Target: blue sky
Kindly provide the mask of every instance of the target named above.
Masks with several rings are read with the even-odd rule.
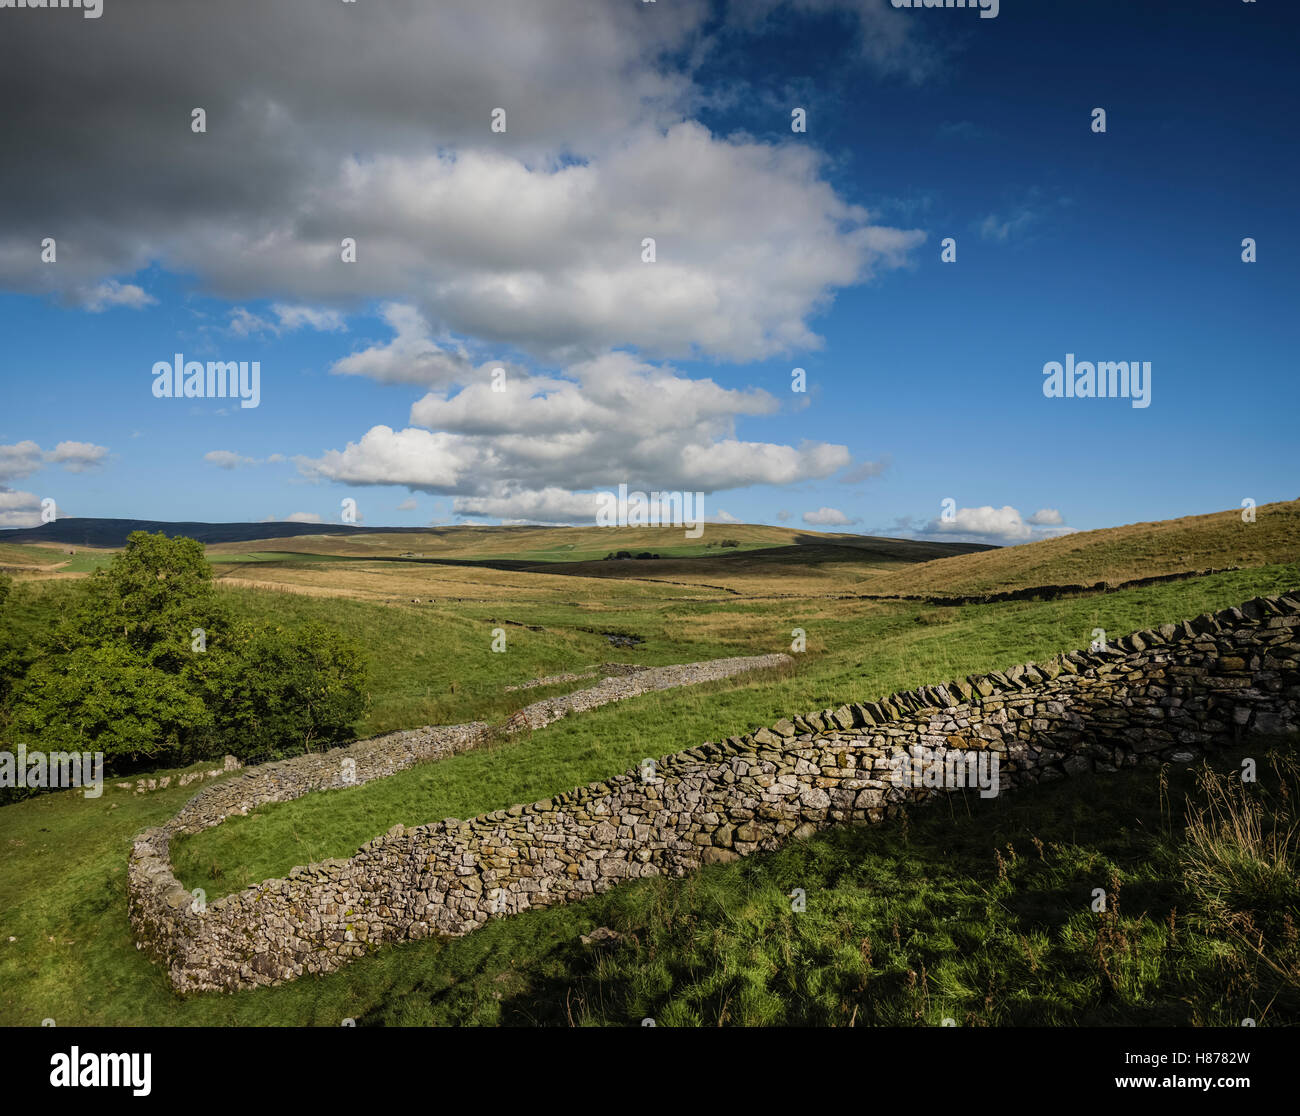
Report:
[[[0,173],[0,362],[0,526],[36,523],[45,496],[65,515],[223,521],[316,516],[333,523],[350,496],[368,525],[587,520],[595,489],[705,490],[708,514],[752,522],[1001,543],[1299,497],[1294,391],[1297,138],[1296,13],[1270,3],[1003,3],[995,20],[962,10],[893,11],[887,3],[633,4],[449,4],[440,24],[412,3],[356,24],[347,11],[234,4],[262,47],[242,49],[200,4],[129,13],[108,0],[99,21],[68,11],[0,12],[4,149],[29,152]],[[153,397],[151,368],[179,352],[187,359],[260,362],[260,405]],[[1044,398],[1043,365],[1077,359],[1151,362],[1151,400]],[[29,98],[35,71],[57,92],[39,106]],[[333,43],[343,59],[322,77],[315,59]],[[341,236],[358,239],[357,264],[338,259]],[[206,106],[208,132],[191,131],[191,106]],[[40,262],[44,236],[57,240],[57,263]],[[792,368],[807,370],[807,393],[790,391]],[[1242,262],[1242,238],[1256,238],[1258,262]],[[956,263],[939,260],[944,237],[956,238]],[[790,131],[793,108],[807,110],[807,132]],[[505,134],[488,127],[496,106],[507,109]],[[656,238],[656,261],[641,261],[644,236]],[[1106,133],[1091,130],[1095,107],[1107,110]],[[92,50],[106,72],[85,72]]]

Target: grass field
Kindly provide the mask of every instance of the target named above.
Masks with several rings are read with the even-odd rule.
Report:
[[[642,880],[581,904],[499,920],[466,938],[389,948],[329,976],[231,996],[175,997],[162,971],[135,949],[125,915],[125,872],[132,834],[169,818],[196,790],[174,787],[139,796],[110,785],[98,801],[63,792],[0,808],[0,1023],[117,1024],[437,1024],[695,1024],[984,1024],[1300,1023],[1296,953],[1260,955],[1189,876],[1183,798],[1199,794],[1186,768],[1161,775],[1147,768],[983,802],[957,797],[887,826],[833,832],[681,880]],[[1233,516],[1154,526],[1146,534],[1127,528],[1005,550],[940,557],[866,541],[852,547],[766,534],[768,550],[673,560],[690,574],[648,580],[670,561],[610,562],[584,577],[576,558],[541,558],[548,536],[501,528],[482,558],[526,557],[560,572],[401,561],[401,552],[333,553],[300,537],[278,545],[210,547],[226,598],[239,613],[289,626],[320,619],[345,630],[364,647],[372,672],[365,734],[422,724],[497,718],[566,686],[503,694],[503,686],[614,661],[652,665],[789,649],[793,628],[807,631],[807,650],[790,670],[643,696],[378,782],[260,810],[173,846],[178,876],[214,896],[322,857],[345,856],[398,821],[409,825],[536,800],[703,741],[748,730],[784,716],[1085,647],[1095,626],[1116,634],[1300,587],[1295,504],[1261,508],[1249,546],[1239,545]],[[1233,565],[1238,571],[1095,596],[957,607],[835,599],[887,581],[891,592],[971,592]],[[75,584],[32,577],[10,600],[28,631],[48,622]],[[1120,903],[1106,918],[1088,910],[1090,889],[1119,885]],[[614,944],[583,946],[578,936],[605,924],[623,936]],[[614,647],[602,632],[638,635],[637,647]],[[490,652],[492,628],[507,631],[507,653]],[[793,914],[787,894],[804,888],[808,911]],[[620,537],[600,550],[640,548]]]

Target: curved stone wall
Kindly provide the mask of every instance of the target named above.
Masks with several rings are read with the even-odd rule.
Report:
[[[996,765],[1001,788],[1146,763],[1189,760],[1203,749],[1254,733],[1292,732],[1300,721],[1300,598],[1259,598],[1236,608],[1124,637],[1102,652],[1073,652],[1053,660],[783,720],[758,732],[678,753],[643,771],[633,771],[530,805],[518,805],[467,821],[452,819],[407,830],[399,825],[349,858],[305,866],[194,910],[167,865],[167,843],[176,824],[137,837],[128,882],[131,918],[139,944],[167,967],[174,987],[183,992],[253,987],[332,970],[388,942],[467,933],[496,916],[585,897],[635,877],[686,872],[779,845],[832,825],[876,822],[946,787],[899,784],[894,775],[901,756]],[[454,735],[428,747],[456,750],[463,737]],[[471,737],[481,726],[460,726],[443,732]]]

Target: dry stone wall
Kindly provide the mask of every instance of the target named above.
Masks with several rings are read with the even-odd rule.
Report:
[[[1072,652],[1053,660],[786,719],[755,733],[701,746],[549,800],[409,829],[397,826],[352,857],[295,868],[286,879],[269,880],[195,910],[167,865],[167,843],[176,827],[147,831],[137,839],[129,876],[130,911],[139,944],[167,967],[174,987],[183,992],[248,988],[333,970],[386,943],[467,933],[494,917],[600,893],[624,880],[656,875],[678,876],[710,863],[729,861],[835,825],[877,822],[944,789],[897,785],[892,775],[900,755],[997,757],[1001,789],[1146,763],[1187,761],[1209,747],[1256,733],[1288,733],[1300,728],[1300,595],[1252,600],[1237,608],[1133,634],[1098,652]]]

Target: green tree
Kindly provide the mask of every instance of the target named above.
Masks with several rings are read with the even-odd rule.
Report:
[[[12,579],[0,572],[0,724],[4,724],[4,710],[10,699],[14,685],[27,668],[20,637],[16,630],[11,610],[8,606],[13,588]]]
[[[195,638],[205,644],[218,641],[231,625],[228,612],[215,593],[211,569],[200,542],[186,537],[168,538],[162,533],[132,532],[125,548],[114,557],[108,566],[92,574],[81,606],[60,625],[54,636],[55,650],[70,651],[77,647],[117,645],[131,650],[145,663],[171,673],[180,673],[193,664]]]
[[[17,738],[47,750],[103,751],[106,769],[122,770],[152,759],[174,759],[188,740],[192,740],[211,723],[211,716],[200,697],[188,689],[183,678],[145,665],[138,655],[122,646],[82,647],[69,653],[36,662],[28,672],[14,713],[12,729]]]
[[[211,660],[205,679],[207,705],[212,711],[215,734],[229,751],[241,757],[291,754],[354,739],[357,723],[365,710],[365,665],[362,653],[353,643],[324,625],[312,623],[291,631],[269,626],[241,626],[233,638],[229,654]]]
[[[350,739],[364,707],[365,671],[361,651],[323,624],[292,631],[235,624],[215,591],[210,567],[197,540],[136,532],[106,568],[95,573],[47,636],[24,642],[26,675],[16,684],[9,712],[11,733],[37,747],[104,751],[109,768],[120,771],[145,762],[184,762],[229,750],[244,757],[268,753],[284,755]],[[0,670],[4,669],[4,625],[0,623]]]

